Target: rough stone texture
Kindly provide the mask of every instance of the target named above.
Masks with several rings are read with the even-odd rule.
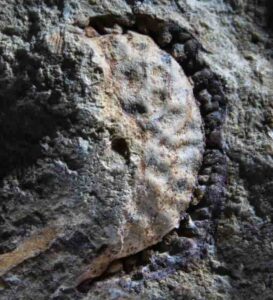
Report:
[[[273,85],[272,58],[272,3],[268,0],[212,0],[76,1],[2,1],[0,17],[0,98],[0,135],[1,141],[0,158],[1,196],[0,217],[0,268],[3,275],[0,284],[2,299],[272,299],[273,289],[273,228],[272,223],[273,155],[272,89]],[[197,176],[196,172],[202,151],[200,119],[188,80],[192,84],[204,124],[205,148],[202,165]],[[155,196],[153,177],[160,183],[155,198],[137,191],[144,186]],[[168,173],[185,171],[179,190],[175,184],[182,177]],[[162,210],[162,199],[165,206],[160,218],[152,219],[151,214]],[[102,276],[91,282],[86,280],[101,274],[111,261],[114,261]],[[154,82],[144,79],[155,67]],[[181,168],[170,156],[180,153]],[[187,122],[186,132],[180,133],[180,122]],[[159,116],[162,111],[166,117],[155,123],[151,121]],[[169,198],[170,193],[176,193],[174,207]],[[187,120],[189,109],[193,109],[193,117]],[[150,212],[146,199],[153,200]],[[171,150],[164,153],[161,142]],[[174,227],[178,227],[165,236],[161,242],[156,243]],[[150,241],[145,229],[152,231]],[[144,168],[149,178],[141,175]],[[168,99],[166,107],[160,100]],[[193,194],[194,179],[198,180]],[[135,249],[129,250],[131,240]],[[171,187],[166,196],[166,186]],[[143,248],[147,249],[129,257]],[[172,96],[163,92],[164,87]]]
[[[46,275],[48,295],[55,295],[62,286],[74,288],[77,284],[101,275],[112,261],[138,252],[158,242],[174,228],[179,226],[181,214],[189,205],[203,153],[203,138],[201,116],[190,84],[180,65],[167,53],[161,50],[150,37],[131,32],[122,35],[122,29],[112,30],[101,36],[91,26],[82,30],[77,27],[64,31],[55,26],[38,34],[32,51],[26,52],[27,43],[20,47],[3,33],[3,53],[11,56],[22,55],[22,67],[16,75],[17,61],[11,62],[3,57],[3,66],[11,72],[3,94],[3,126],[9,125],[3,131],[4,152],[2,152],[2,183],[1,194],[4,200],[2,208],[3,228],[0,262],[0,273],[8,281],[15,276],[20,284],[17,291],[24,297],[42,297],[40,287],[32,283],[33,277],[40,278],[37,269],[47,271]],[[14,132],[21,138],[19,145],[10,134]],[[14,83],[20,80],[24,83],[21,88]],[[22,115],[17,124],[12,120]],[[29,269],[28,263],[38,266]],[[9,112],[15,116],[8,116]],[[25,288],[26,284],[31,290]]]

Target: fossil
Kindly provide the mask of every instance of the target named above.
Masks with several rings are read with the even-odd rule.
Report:
[[[191,193],[196,181],[196,174],[202,158],[203,141],[200,113],[192,93],[192,88],[178,63],[168,54],[160,49],[149,37],[132,32],[123,35],[119,34],[111,34],[89,39],[84,38],[83,42],[89,45],[94,51],[93,61],[102,69],[102,76],[101,81],[97,86],[97,93],[96,100],[101,108],[100,118],[104,125],[110,133],[110,137],[105,141],[105,147],[100,159],[105,165],[109,172],[118,168],[125,169],[124,180],[128,185],[127,195],[121,203],[118,217],[119,221],[118,225],[115,229],[117,238],[110,241],[107,248],[100,256],[95,258],[84,277],[92,278],[101,274],[112,260],[127,256],[140,251],[160,241],[169,231],[178,226],[181,212],[186,210],[191,199]]]

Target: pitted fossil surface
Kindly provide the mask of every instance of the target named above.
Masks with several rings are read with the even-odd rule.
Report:
[[[76,65],[74,74],[70,73],[64,80],[70,79],[70,85],[76,75],[79,83],[74,86],[85,96],[76,102],[74,98],[76,114],[74,126],[80,133],[61,127],[51,136],[43,137],[39,142],[44,154],[30,167],[23,169],[19,175],[16,170],[3,178],[3,190],[10,199],[7,205],[8,219],[15,223],[25,219],[38,218],[37,225],[24,227],[25,233],[18,241],[19,232],[17,228],[6,244],[14,245],[12,251],[6,251],[0,258],[0,270],[2,275],[15,268],[15,272],[21,272],[27,264],[36,262],[27,261],[39,254],[44,256],[44,263],[48,262],[53,269],[61,261],[66,268],[65,252],[73,252],[67,259],[76,266],[78,271],[61,280],[63,285],[74,285],[101,275],[112,261],[138,252],[161,241],[166,234],[179,226],[181,215],[188,207],[191,201],[203,155],[204,141],[201,116],[198,105],[193,95],[193,89],[180,65],[167,53],[159,48],[150,37],[133,32],[99,35],[68,33],[64,36],[58,31],[44,36],[43,45],[53,56],[68,52],[70,56],[62,64],[66,66]],[[44,236],[44,224],[52,229],[53,234]],[[12,205],[19,200],[20,212],[13,210]],[[62,104],[53,102],[51,107],[60,110]],[[30,212],[29,204],[23,201],[29,198],[33,202]],[[30,186],[36,186],[36,192],[30,192]],[[73,249],[73,243],[80,246]],[[49,98],[54,92],[48,91]],[[17,193],[11,192],[15,188]]]
[[[120,205],[117,215],[118,225],[112,228],[112,236],[107,244],[108,248],[99,258],[95,258],[87,276],[91,278],[101,274],[112,260],[138,252],[158,242],[169,232],[174,228],[178,227],[181,213],[189,206],[193,189],[196,183],[196,176],[202,159],[203,145],[202,123],[200,113],[196,101],[193,96],[192,87],[180,66],[170,55],[158,48],[151,38],[132,32],[123,35],[119,34],[111,34],[83,40],[94,52],[93,61],[97,68],[101,69],[101,78],[96,85],[95,98],[101,110],[98,115],[98,122],[102,122],[107,131],[102,140],[104,150],[99,158],[103,171],[109,174],[120,173],[123,178],[124,189],[118,192],[119,201],[115,200],[115,205]]]

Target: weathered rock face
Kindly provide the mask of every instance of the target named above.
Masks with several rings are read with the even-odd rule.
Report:
[[[62,1],[0,0],[1,9],[0,18],[0,232],[0,299],[11,299],[272,299],[272,240],[272,185],[273,164],[272,155],[272,0],[238,0],[153,0],[100,0]]]
[[[79,61],[74,61],[82,98],[75,103],[75,117],[74,124],[80,132],[72,132],[64,128],[49,136],[39,138],[42,155],[32,166],[23,168],[20,175],[15,168],[3,177],[2,193],[6,198],[6,212],[2,213],[3,220],[11,222],[12,234],[3,242],[7,249],[0,257],[0,273],[6,276],[18,276],[18,280],[32,285],[29,276],[38,276],[35,270],[26,271],[28,260],[32,258],[36,263],[47,264],[48,278],[53,294],[62,286],[73,287],[85,280],[100,276],[112,261],[138,252],[160,241],[166,234],[179,225],[181,214],[189,205],[202,158],[203,138],[201,116],[190,84],[180,65],[168,54],[160,49],[151,38],[134,32],[99,35],[89,26],[85,31],[88,35],[70,32],[63,35],[57,30],[45,35],[42,41],[50,56],[61,55],[66,52],[71,56],[79,52]],[[67,112],[61,90],[56,90],[53,85],[53,89],[41,92],[55,111],[60,110],[65,121]],[[57,264],[70,271],[65,274],[53,272]],[[22,108],[31,99],[22,99]],[[29,291],[22,291],[23,295],[29,295]],[[64,63],[72,64],[72,58]],[[59,64],[53,72],[58,72]],[[44,85],[43,77],[39,84]],[[35,257],[42,254],[42,258]]]

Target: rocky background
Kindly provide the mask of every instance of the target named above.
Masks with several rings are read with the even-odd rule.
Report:
[[[0,299],[265,299],[273,299],[273,101],[273,72],[272,63],[273,5],[271,0],[146,0],[142,1],[102,0],[65,1],[1,0],[0,23],[0,242]],[[186,154],[189,146],[191,155],[183,157],[175,165],[154,161],[165,173],[181,164],[185,177],[180,181],[162,183],[182,193],[173,204],[166,207],[171,226],[163,220],[151,221],[153,217],[143,204],[137,207],[138,216],[142,216],[145,209],[147,219],[135,224],[146,225],[157,233],[150,241],[142,230],[130,231],[124,218],[130,196],[123,193],[134,191],[130,177],[134,169],[133,153],[141,157],[144,150],[138,150],[137,130],[129,143],[116,134],[127,130],[132,123],[123,119],[123,112],[114,117],[114,124],[126,124],[125,128],[106,126],[109,115],[101,107],[101,90],[119,81],[103,78],[103,63],[91,59],[100,51],[83,43],[82,39],[120,35],[113,47],[117,46],[129,31],[143,34],[143,44],[153,43],[151,47],[156,54],[152,59],[141,47],[141,69],[137,63],[129,71],[125,66],[116,92],[117,98],[127,99],[122,105],[124,111],[141,123],[149,108],[143,98],[156,99],[152,83],[131,95],[119,91],[128,83],[129,92],[131,82],[147,83],[144,70],[149,70],[154,62],[158,70],[154,77],[156,87],[165,86],[163,73],[174,77],[171,82],[182,82],[197,101],[190,100],[185,107],[201,110],[187,124],[187,137],[181,149]],[[118,245],[126,245],[123,239],[127,229],[136,249],[124,254]],[[170,202],[164,193],[153,191],[151,199],[167,199],[163,202],[153,204],[159,210]],[[175,108],[175,118],[164,124],[169,127],[184,114]],[[97,265],[98,257],[104,262],[109,253],[110,258],[100,271]],[[170,65],[181,69],[175,77]],[[157,130],[146,130],[155,134],[145,139],[155,139]],[[134,60],[126,53],[124,64]],[[164,88],[158,98],[167,98]],[[106,156],[102,154],[108,146],[112,149]],[[192,139],[191,132],[196,137],[202,133],[203,138]],[[179,198],[182,205],[175,206]],[[152,100],[151,107],[157,108]],[[115,58],[123,55],[117,52]]]

